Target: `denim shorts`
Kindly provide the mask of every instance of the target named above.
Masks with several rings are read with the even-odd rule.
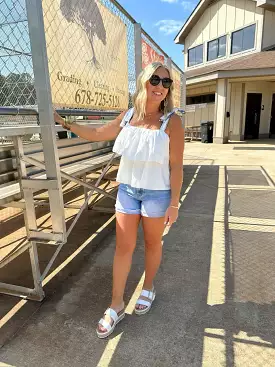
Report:
[[[120,183],[115,207],[117,212],[128,214],[140,214],[141,216],[148,217],[156,218],[160,217],[164,217],[167,210],[170,204],[171,196],[171,190],[151,190],[134,188],[129,185],[121,184]]]

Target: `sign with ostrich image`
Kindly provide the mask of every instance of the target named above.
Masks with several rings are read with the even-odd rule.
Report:
[[[172,68],[171,73],[171,74],[173,81],[174,87],[173,96],[174,102],[174,106],[179,108],[182,107],[181,98],[182,100],[181,91],[182,93],[181,73],[174,68]]]
[[[164,64],[164,56],[159,54],[143,39],[142,40],[142,68],[144,69],[145,67],[153,62],[160,62]]]
[[[85,108],[101,110],[122,110],[128,108],[128,67],[127,44],[127,28],[120,18],[115,15],[106,7],[96,0],[43,0],[43,8],[48,60],[53,104],[57,107],[78,108]]]

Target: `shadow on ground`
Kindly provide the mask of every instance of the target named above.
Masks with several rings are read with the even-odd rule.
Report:
[[[231,229],[230,216],[258,218],[256,203],[247,199],[244,212],[240,197],[225,187],[224,212],[222,218],[216,219],[223,222],[224,257],[221,264],[224,275],[224,304],[208,304],[210,270],[213,247],[214,217],[219,187],[219,166],[186,166],[182,194],[190,187],[181,207],[179,220],[164,239],[163,261],[156,281],[157,297],[151,313],[142,317],[128,315],[108,340],[99,340],[95,333],[96,324],[110,301],[113,253],[115,245],[115,234],[110,234],[97,248],[89,247],[67,267],[66,274],[58,275],[46,291],[49,295],[38,309],[30,301],[25,307],[33,310],[21,324],[25,311],[20,311],[15,317],[14,334],[4,340],[0,355],[2,361],[18,367],[86,366],[136,367],[143,366],[182,366],[186,367],[215,366],[272,366],[275,348],[275,271],[272,265],[275,254],[274,234],[261,231]],[[126,303],[130,300],[143,272],[143,241],[140,233],[126,292]],[[74,239],[83,234],[81,226]],[[237,177],[233,175],[234,185],[238,185]],[[225,170],[225,183],[230,177]],[[197,171],[196,179],[192,180]],[[206,349],[210,344],[211,350]]]

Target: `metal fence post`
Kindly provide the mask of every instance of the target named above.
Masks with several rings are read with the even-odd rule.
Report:
[[[182,108],[185,112],[182,117],[183,126],[187,125],[186,124],[187,119],[186,116],[186,78],[185,73],[182,73],[181,76],[181,106]]]
[[[41,134],[47,178],[56,181],[56,187],[53,189],[49,189],[49,195],[52,220],[53,232],[60,235],[60,241],[66,241],[66,230],[64,214],[64,208],[61,179],[56,142],[55,126],[53,116],[51,90],[49,74],[44,23],[42,3],[41,0],[26,0],[26,4],[32,55],[36,92],[38,104],[39,119],[41,128]]]
[[[134,32],[135,50],[135,61],[136,75],[136,79],[142,70],[142,29],[140,24],[139,23],[135,23],[134,26]]]
[[[169,58],[167,58],[167,66],[171,71],[172,69],[172,60],[169,56]]]
[[[182,73],[181,78],[181,84],[182,82],[181,90],[181,105],[184,110],[185,110],[186,106],[186,77],[185,73]]]

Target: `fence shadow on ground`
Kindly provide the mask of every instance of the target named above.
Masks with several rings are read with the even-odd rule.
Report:
[[[158,299],[151,315],[144,319],[131,317],[131,322],[119,330],[117,335],[124,330],[118,346],[109,366],[127,366],[127,361],[134,359],[133,365],[158,366],[174,365],[181,366],[194,366],[213,365],[231,367],[241,365],[270,366],[275,357],[275,297],[274,282],[275,272],[272,263],[274,256],[274,237],[275,223],[273,223],[273,233],[264,233],[265,227],[231,229],[230,206],[227,172],[225,172],[224,216],[223,220],[224,232],[223,251],[224,255],[221,263],[215,267],[222,267],[224,278],[224,294],[220,295],[224,302],[210,305],[208,298],[211,291],[211,283],[217,274],[211,271],[211,256],[214,250],[213,222],[222,219],[214,219],[215,206],[219,187],[219,166],[205,167],[201,168],[181,208],[181,219],[165,239],[164,260],[158,279]],[[242,216],[257,216],[254,206],[248,203]],[[187,177],[192,177],[198,167],[186,166],[185,171]],[[190,182],[187,178],[183,193]]]
[[[231,176],[219,166],[185,166],[185,180],[182,192],[182,203],[179,220],[165,237],[163,261],[156,281],[157,297],[151,312],[142,318],[129,314],[109,339],[103,341],[96,338],[95,327],[110,299],[113,255],[115,244],[114,233],[95,249],[86,249],[74,265],[67,266],[66,281],[62,285],[58,277],[52,288],[51,295],[20,331],[2,350],[2,361],[11,364],[32,367],[43,361],[45,367],[54,365],[101,366],[125,367],[148,366],[176,366],[199,367],[209,364],[228,367],[252,365],[259,366],[271,366],[275,357],[275,271],[272,265],[274,257],[274,218],[264,218],[262,210],[246,196],[254,190],[243,191],[246,204],[241,199],[235,200],[228,180]],[[143,272],[143,241],[140,233],[126,292],[126,302],[130,301]],[[27,355],[24,351],[31,346],[36,351]],[[268,213],[273,213],[267,207],[269,199],[264,202]],[[50,360],[45,359],[45,355],[51,355]],[[216,256],[219,250],[222,256]],[[42,343],[47,336],[47,343]],[[217,228],[223,229],[217,233]],[[64,274],[59,275],[64,279]]]

